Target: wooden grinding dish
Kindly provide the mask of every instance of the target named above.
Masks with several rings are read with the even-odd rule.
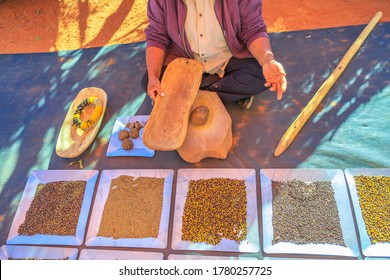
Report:
[[[229,150],[232,145],[232,121],[228,112],[217,94],[214,92],[199,90],[194,103],[191,108],[191,114],[186,137],[182,146],[177,150],[180,156],[186,161],[192,163],[196,163],[207,157],[225,159]],[[196,108],[201,108],[201,107],[209,109],[207,119],[203,120],[203,118],[193,118],[193,113]],[[197,120],[202,119],[202,121]]]
[[[107,95],[105,91],[99,88],[93,87],[82,89],[72,103],[65,118],[58,137],[56,147],[56,152],[59,157],[68,158],[74,158],[78,156],[88,148],[95,138],[101,124],[107,105]],[[83,130],[73,125],[73,115],[78,106],[82,101],[91,96],[97,97],[102,102],[102,111],[98,120],[90,128]],[[88,120],[92,115],[96,105],[90,105],[85,107],[80,117],[82,121]]]
[[[144,128],[143,139],[145,146],[153,150],[168,151],[175,150],[181,146],[186,136],[190,109],[194,101],[200,85],[203,71],[201,63],[191,59],[181,58],[177,58],[170,63],[167,68],[162,79],[161,86],[165,96],[157,96],[155,103],[147,123]]]

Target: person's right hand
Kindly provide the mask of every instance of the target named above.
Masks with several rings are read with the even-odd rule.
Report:
[[[283,67],[280,63],[275,60],[271,60],[270,62],[264,64],[263,67],[263,74],[266,80],[265,86],[270,88],[271,91],[276,91],[277,93],[277,99],[281,101],[283,93],[286,91],[287,86],[286,73]]]
[[[159,79],[157,78],[149,77],[147,90],[147,94],[154,102],[157,96],[157,95],[164,96],[164,93],[161,87],[161,84]]]

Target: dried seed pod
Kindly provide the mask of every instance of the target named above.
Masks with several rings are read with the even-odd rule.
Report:
[[[135,121],[134,126],[136,128],[139,130],[143,128],[144,127],[139,121]]]
[[[126,139],[122,141],[122,147],[124,150],[128,150],[132,149],[133,145],[133,143],[131,139]]]
[[[124,129],[125,130],[121,130],[118,135],[119,140],[123,141],[125,139],[129,138],[129,131],[128,131]]]
[[[129,134],[130,138],[135,139],[139,137],[139,130],[137,128],[133,127],[132,129],[131,127]]]

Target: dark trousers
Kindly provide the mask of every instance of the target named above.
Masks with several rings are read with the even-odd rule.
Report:
[[[217,92],[223,103],[233,102],[247,97],[259,94],[268,89],[264,85],[266,82],[262,72],[262,68],[254,58],[246,58],[240,59],[232,57],[229,61],[225,69],[225,73],[223,78],[221,78],[216,74],[211,75],[207,73],[203,73],[202,81],[199,89]],[[148,80],[147,72],[142,78],[141,85],[146,92]],[[161,76],[162,77],[166,67],[164,65]]]

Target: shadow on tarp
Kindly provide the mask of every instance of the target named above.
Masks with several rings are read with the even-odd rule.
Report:
[[[390,41],[390,23],[378,24],[343,73],[330,90],[318,108],[300,132],[290,147],[278,158],[273,157],[273,152],[284,133],[341,60],[348,49],[358,36],[365,26],[359,26],[272,34],[271,39],[276,59],[281,61],[286,69],[288,80],[288,89],[281,102],[275,100],[275,94],[268,91],[255,98],[254,107],[249,111],[241,111],[233,106],[229,107],[235,125],[234,136],[236,140],[232,158],[242,166],[254,166],[265,168],[315,167],[324,168],[375,167],[390,167],[390,92],[390,65],[389,61]]]
[[[68,166],[72,160],[60,158],[55,154],[55,148],[58,135],[64,119],[71,103],[81,89],[88,87],[99,87],[105,90],[108,96],[107,110],[96,140],[86,153],[104,161],[107,144],[116,116],[136,114],[143,103],[145,96],[140,84],[140,78],[145,69],[145,43],[118,45],[100,48],[82,49],[74,51],[51,53],[0,55],[0,94],[1,98],[0,109],[0,154],[2,162],[0,166],[0,223],[1,241],[5,240],[11,223],[29,175],[34,170],[78,168],[78,165]],[[94,168],[93,164],[85,164],[85,168]]]
[[[108,169],[154,168],[167,168],[172,169],[198,167],[219,168],[288,168],[305,167],[328,168],[367,167],[390,167],[390,117],[389,113],[390,103],[389,67],[390,23],[383,23],[376,27],[357,54],[290,147],[278,158],[273,157],[273,152],[282,135],[339,62],[349,47],[363,30],[363,26],[280,33],[270,34],[276,59],[284,64],[288,77],[288,89],[282,101],[277,101],[274,93],[268,91],[256,97],[251,110],[241,110],[234,104],[228,104],[227,108],[232,117],[234,144],[226,160],[206,159],[196,165],[184,162],[176,152],[156,152],[154,158],[106,157],[107,146],[115,120],[118,116],[135,115],[148,115],[152,107],[141,87],[140,80],[145,70],[145,43],[112,46],[57,53],[0,55],[0,128],[0,154],[2,162],[0,169],[0,238],[2,245],[6,240],[11,223],[29,175],[32,170],[58,169],[78,169],[79,165],[69,165],[72,161],[83,158],[84,168],[101,170]],[[67,111],[72,101],[81,89],[92,86],[102,88],[108,93],[108,105],[98,136],[90,147],[77,159],[61,159],[54,153],[57,137]]]

